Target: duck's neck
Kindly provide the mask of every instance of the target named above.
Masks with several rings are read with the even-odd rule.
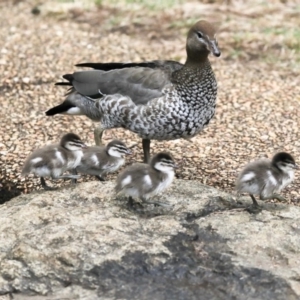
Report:
[[[197,51],[190,49],[192,48],[186,47],[187,57],[187,59],[185,63],[185,66],[191,67],[195,68],[200,67],[204,64],[209,63],[208,58],[208,56],[210,52],[205,48],[201,49],[201,51],[197,50]]]

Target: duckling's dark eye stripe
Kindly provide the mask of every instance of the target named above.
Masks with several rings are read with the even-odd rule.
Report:
[[[168,164],[173,164],[173,161],[172,160],[162,159],[161,162]]]
[[[129,150],[125,147],[120,145],[117,145],[115,146],[118,150],[126,152],[127,151]]]
[[[70,140],[69,145],[76,146],[81,146],[83,143],[80,141],[71,141]]]

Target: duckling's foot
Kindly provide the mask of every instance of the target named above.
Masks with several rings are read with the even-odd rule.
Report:
[[[245,208],[246,211],[252,214],[256,214],[262,211],[262,207],[260,206],[259,205],[257,201],[254,196],[255,195],[250,194],[250,196],[252,200],[253,204]]]
[[[153,204],[155,206],[168,207],[166,208],[172,207],[172,205],[168,203],[153,201],[143,201],[148,204]]]
[[[168,207],[172,207],[172,205],[168,203],[157,201],[149,201],[142,197],[141,200],[144,202],[142,203],[151,204],[155,206]]]
[[[99,175],[95,175],[95,176],[99,181],[103,182],[106,180],[104,178]]]
[[[139,206],[140,208],[144,206],[140,203],[138,202],[137,202],[132,198],[134,197],[129,197],[128,199],[127,206],[131,208],[134,208],[135,206]]]
[[[54,177],[52,178],[56,180],[59,179],[78,179],[82,176],[78,175],[72,174],[65,174],[67,175],[56,176],[58,177]]]
[[[274,199],[276,199],[282,202],[287,202],[287,200],[283,197],[277,194],[272,195],[274,196]]]
[[[249,206],[244,209],[251,214],[256,214],[260,213],[263,209],[261,206],[252,204],[252,205]]]
[[[56,190],[58,188],[52,187],[47,185],[44,178],[42,176],[40,179],[41,184],[45,191],[46,190],[47,191],[48,189],[48,191],[52,190]]]
[[[260,199],[263,200],[270,200],[275,199],[282,202],[286,202],[286,199],[280,195],[278,194],[272,194],[272,195],[267,197],[263,197],[261,194]]]

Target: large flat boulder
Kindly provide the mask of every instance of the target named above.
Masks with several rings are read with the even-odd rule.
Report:
[[[122,197],[117,199],[113,192],[113,183],[89,182],[55,191],[41,191],[19,196],[0,206],[0,295],[15,299],[130,299],[181,300],[250,299],[295,300],[300,298],[300,207],[265,203],[262,212],[252,215],[244,208],[251,203],[247,196],[237,203],[230,195],[194,181],[176,180],[172,187],[159,200],[173,204],[169,207],[155,207],[151,205],[129,207]]]

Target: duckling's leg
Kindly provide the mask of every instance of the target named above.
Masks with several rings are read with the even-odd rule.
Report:
[[[99,175],[95,175],[95,176],[99,181],[103,182],[106,180],[104,178]]]
[[[78,173],[76,169],[76,168],[71,171],[73,175],[77,175]],[[72,179],[72,184],[77,184],[77,179]]]
[[[255,195],[249,194],[253,202],[253,204],[246,208],[246,212],[247,211],[252,214],[256,214],[262,211],[262,207],[260,206],[259,205],[254,196]]]
[[[94,136],[95,144],[98,146],[103,145],[102,138],[104,130],[101,126],[101,123],[99,126],[95,128],[94,132]]]
[[[144,206],[140,203],[135,201],[133,197],[129,196],[128,198],[128,202],[127,203],[128,207],[133,208],[135,207],[133,206],[138,206],[142,207]]]
[[[45,190],[55,190],[58,188],[52,187],[47,185],[44,178],[42,177],[40,177],[40,181],[42,186],[44,189]]]
[[[150,161],[150,141],[151,143],[150,139],[142,139],[142,143],[144,156],[144,161],[145,163],[149,163]]]
[[[253,202],[253,206],[258,207],[259,207],[259,205],[257,201],[254,196],[255,195],[250,194],[250,196]]]

